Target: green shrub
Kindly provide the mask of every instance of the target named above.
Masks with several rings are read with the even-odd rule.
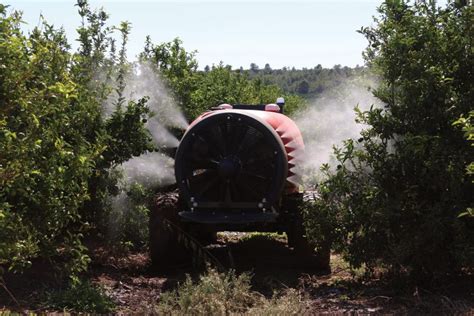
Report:
[[[309,310],[309,304],[298,290],[292,289],[287,289],[283,294],[279,295],[275,295],[270,299],[265,299],[262,304],[253,307],[246,312],[246,314],[251,315],[259,315],[257,316],[266,315],[301,315],[312,314]]]
[[[57,310],[71,311],[83,313],[100,313],[98,314],[110,313],[114,310],[115,306],[114,302],[107,296],[103,289],[86,281],[82,281],[76,284],[72,285],[63,290],[59,290],[47,293],[46,306],[47,308],[51,308]]]
[[[380,87],[373,92],[385,104],[383,108],[372,108],[368,111],[358,113],[358,119],[369,126],[358,141],[348,140],[343,147],[336,151],[339,165],[335,172],[323,167],[328,179],[320,184],[321,199],[313,210],[307,213],[308,226],[315,234],[323,230],[335,245],[344,252],[348,261],[356,267],[366,264],[369,268],[382,264],[395,273],[407,273],[418,280],[458,272],[463,267],[472,267],[474,263],[474,224],[471,217],[457,217],[473,204],[473,185],[465,171],[474,154],[473,147],[463,139],[463,133],[452,123],[471,110],[474,97],[474,83],[471,78],[474,71],[474,57],[472,49],[474,6],[457,1],[449,3],[446,8],[439,8],[422,0],[411,5],[402,1],[385,1],[379,9],[381,15],[374,26],[360,30],[367,38],[370,45],[365,54],[368,62],[381,78]],[[326,227],[318,226],[322,219]]]
[[[2,150],[0,157],[0,199],[2,207],[0,211],[1,237],[0,263],[7,264],[12,268],[19,268],[29,264],[29,258],[41,255],[47,256],[54,252],[54,247],[68,240],[73,243],[77,239],[74,235],[81,230],[81,225],[74,225],[80,217],[79,208],[88,197],[87,182],[93,171],[94,161],[100,153],[99,144],[89,141],[82,128],[78,128],[81,122],[80,114],[93,116],[95,112],[87,113],[91,105],[80,102],[81,90],[68,72],[72,56],[67,52],[68,47],[62,31],[57,31],[46,25],[44,30],[35,29],[28,39],[21,32],[19,26],[21,20],[17,13],[7,17],[4,6],[0,6],[0,83],[0,101],[2,108],[0,115],[0,142]]]
[[[187,276],[186,281],[178,287],[176,291],[162,294],[160,305],[156,308],[159,313],[165,313],[180,312],[184,314],[196,314],[194,315],[236,313],[243,312],[256,303],[259,298],[254,295],[251,291],[250,284],[250,277],[247,273],[237,276],[233,271],[226,274],[220,274],[211,269],[207,274],[200,276],[198,282],[194,283],[190,276]]]
[[[470,111],[467,117],[461,116],[458,120],[453,123],[454,126],[459,126],[461,127],[466,139],[470,142],[471,146],[474,146],[474,124],[473,126],[474,120],[474,111]],[[466,172],[471,178],[471,182],[474,182],[474,177],[473,179],[474,171],[474,163],[472,159],[466,167]],[[459,217],[469,216],[474,217],[474,207],[468,207],[465,211],[460,214]]]
[[[200,276],[198,282],[194,282],[188,275],[186,281],[178,286],[175,291],[163,293],[159,304],[156,308],[156,312],[160,314],[187,315],[218,315],[239,314],[262,315],[299,315],[303,313],[305,309],[305,305],[304,300],[300,293],[294,290],[290,290],[282,295],[276,295],[269,300],[259,293],[252,290],[250,283],[250,275],[246,273],[237,275],[232,271],[225,273],[219,273],[213,270],[209,270],[206,274]]]
[[[134,183],[127,187],[123,188],[121,193],[117,196],[113,198],[108,224],[109,233],[108,240],[111,246],[119,249],[140,248],[148,244],[148,228],[150,198],[154,196],[152,190],[145,188],[142,184]]]
[[[193,119],[205,111],[222,103],[261,104],[274,103],[278,97],[285,97],[285,112],[290,115],[305,104],[304,99],[296,95],[285,93],[279,86],[266,84],[259,78],[251,79],[248,72],[237,70],[232,70],[231,66],[225,65],[221,62],[207,71],[197,71],[198,64],[195,58],[196,52],[188,52],[183,48],[181,40],[177,38],[171,42],[154,45],[148,37],[144,51],[140,56],[141,60],[149,62],[157,68],[168,86],[170,87],[176,100],[188,119]]]
[[[101,10],[94,12],[89,9],[86,1],[78,1],[79,11],[84,23],[79,29],[81,47],[77,53],[72,53],[63,31],[55,29],[45,22],[40,28],[36,28],[27,36],[20,31],[21,15],[15,12],[7,16],[5,5],[0,5],[0,149],[0,264],[5,265],[11,270],[19,270],[30,265],[32,259],[39,257],[50,259],[61,258],[73,278],[77,278],[77,273],[85,269],[89,260],[82,242],[83,235],[92,227],[101,228],[101,220],[107,217],[105,202],[109,194],[113,194],[117,179],[111,176],[110,168],[153,147],[143,121],[149,116],[145,99],[123,105],[119,88],[117,92],[117,109],[109,120],[102,117],[102,104],[112,89],[96,77],[99,70],[119,77],[123,75],[127,26],[122,24],[120,30],[124,38],[119,60],[105,58],[105,54],[110,47],[110,28],[104,27],[108,15]]]

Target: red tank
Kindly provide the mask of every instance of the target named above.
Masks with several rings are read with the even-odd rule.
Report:
[[[262,122],[266,123],[265,125],[272,128],[278,135],[284,146],[287,158],[287,175],[286,179],[288,182],[286,188],[286,193],[297,192],[302,181],[300,175],[295,172],[295,169],[302,160],[304,155],[304,141],[301,133],[294,121],[285,115],[278,112],[281,109],[275,104],[269,104],[264,107],[268,110],[250,110],[234,109],[232,105],[227,104],[223,104],[218,107],[218,110],[210,111],[203,114],[193,121],[189,127],[188,130],[192,128],[197,123],[204,119],[213,115],[225,113],[236,113],[250,116]]]

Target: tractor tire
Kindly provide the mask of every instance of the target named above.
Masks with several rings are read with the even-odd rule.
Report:
[[[304,226],[303,217],[300,208],[304,199],[303,195],[298,194],[290,197],[285,201],[284,206],[289,213],[293,214],[293,218],[286,232],[288,240],[288,246],[292,248],[296,256],[309,263],[310,266],[318,270],[322,274],[327,274],[331,272],[330,263],[330,245],[323,247],[316,252],[315,251],[315,247],[308,239],[306,235],[306,230]]]
[[[282,207],[285,212],[289,216],[288,221],[289,223],[287,227],[286,231],[288,242],[288,246],[294,249],[296,253],[309,254],[311,249],[307,240],[305,236],[305,231],[301,214],[300,207],[303,201],[303,195],[298,193],[287,196],[284,200]]]
[[[315,256],[313,260],[314,264],[314,265],[320,272],[320,274],[330,274],[331,272],[330,259],[330,245],[324,245],[317,251]]]
[[[302,256],[311,256],[314,251],[305,235],[305,231],[303,223],[300,221],[298,221],[294,223],[293,222],[290,228],[287,232],[288,242],[289,247],[293,248],[295,253]]]
[[[304,226],[302,221],[297,222],[293,223],[292,228],[287,231],[288,243],[289,247],[292,247],[295,254],[297,256],[303,261],[307,263],[311,267],[318,270],[319,274],[328,274],[331,272],[330,263],[330,247],[328,246],[322,247],[315,252],[315,246],[310,242],[306,236]]]
[[[177,214],[179,205],[178,200],[178,195],[174,192],[160,194],[155,200],[155,204],[149,219],[149,251],[152,268],[156,270],[160,270],[169,268],[186,260],[186,252],[183,246],[179,243],[177,227],[180,225],[179,219]]]

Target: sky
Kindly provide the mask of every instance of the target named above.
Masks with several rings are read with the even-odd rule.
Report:
[[[150,35],[154,43],[170,41],[176,37],[181,38],[187,51],[197,50],[197,59],[201,70],[206,65],[217,64],[221,61],[235,68],[249,68],[250,63],[254,63],[263,68],[267,62],[274,69],[283,67],[310,68],[320,64],[324,67],[332,67],[337,64],[351,67],[364,64],[362,53],[367,43],[364,37],[356,31],[363,26],[370,26],[373,22],[372,16],[377,14],[376,9],[381,1],[371,0],[298,0],[294,1],[284,0],[240,0],[210,0],[202,1],[180,0],[176,1],[164,0],[153,1],[149,0],[134,1],[90,0],[92,8],[103,7],[110,15],[110,24],[117,25],[121,21],[129,21],[132,26],[128,50],[128,56],[131,61],[142,50],[146,36]],[[3,0],[2,3],[10,5],[14,9],[23,11],[24,27],[25,32],[38,25],[41,13],[48,22],[58,26],[63,26],[73,47],[77,47],[75,30],[81,23],[74,0],[51,0],[47,1],[21,0]]]

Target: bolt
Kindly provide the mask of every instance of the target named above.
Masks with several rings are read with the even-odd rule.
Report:
[[[194,206],[192,207],[197,207],[198,205],[197,201],[196,203],[195,201],[192,205]]]
[[[258,207],[261,208],[263,208],[263,203],[258,203]]]

